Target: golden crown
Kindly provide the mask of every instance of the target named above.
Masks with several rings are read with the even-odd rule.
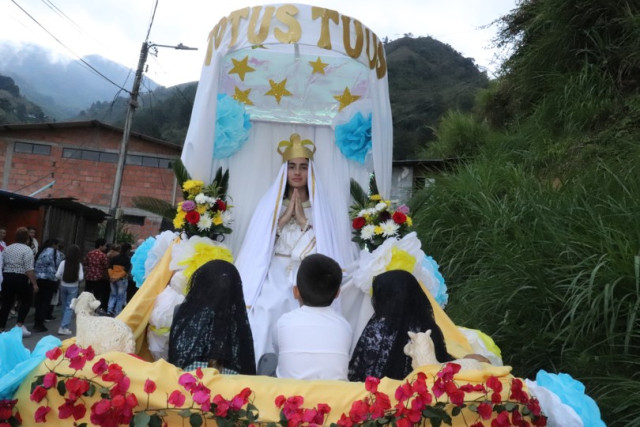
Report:
[[[283,162],[285,162],[295,158],[306,158],[311,160],[316,150],[315,146],[311,140],[307,139],[302,140],[299,134],[295,133],[291,135],[290,140],[283,140],[278,145],[277,152],[282,155]]]

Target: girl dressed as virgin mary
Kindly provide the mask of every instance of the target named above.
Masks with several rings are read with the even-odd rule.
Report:
[[[343,263],[334,234],[333,218],[314,169],[313,157],[316,146],[308,139],[301,139],[300,135],[293,133],[289,140],[281,141],[277,148],[282,157],[283,163],[276,179],[257,206],[238,255],[236,265],[241,274],[249,320],[254,340],[255,355],[257,360],[265,353],[274,352],[275,326],[280,315],[299,307],[292,290],[300,262],[309,254],[320,253],[334,258],[338,263]]]

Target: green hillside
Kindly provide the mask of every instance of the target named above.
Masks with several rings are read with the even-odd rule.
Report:
[[[515,375],[534,379],[539,370],[567,373],[586,384],[586,392],[598,402],[606,425],[640,426],[640,185],[640,2],[622,1],[523,0],[513,12],[499,20],[500,32],[497,43],[512,51],[499,79],[478,95],[473,113],[448,112],[435,129],[438,137],[428,151],[435,156],[463,158],[455,172],[434,176],[435,185],[418,193],[412,201],[416,226],[424,247],[440,263],[450,288],[450,303],[447,310],[456,323],[485,331],[500,345],[505,363],[513,366]]]
[[[45,121],[46,118],[41,108],[21,96],[19,87],[15,83],[10,77],[0,76],[0,123],[36,123]]]

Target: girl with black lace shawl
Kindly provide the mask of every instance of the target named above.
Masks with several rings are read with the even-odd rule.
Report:
[[[194,272],[189,285],[189,291],[184,301],[177,309],[172,322],[169,344],[169,362],[187,371],[202,367],[215,367],[222,373],[232,374],[236,373],[254,375],[256,371],[252,336],[247,317],[240,276],[234,265],[222,260],[214,260],[206,263]]]
[[[406,271],[392,269],[374,278],[372,302],[374,314],[365,327],[357,343],[349,365],[349,381],[363,381],[370,375],[378,378],[387,377],[399,380],[404,379],[412,370],[410,357],[404,354],[404,346],[409,342],[408,331],[423,332],[430,328],[436,356],[439,362],[446,362],[454,359],[447,352],[442,332],[436,323],[430,302],[415,277]]]

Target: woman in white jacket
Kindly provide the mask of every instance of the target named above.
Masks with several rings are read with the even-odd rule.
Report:
[[[72,335],[73,333],[70,328],[73,311],[70,306],[72,299],[77,297],[79,282],[84,280],[83,268],[81,262],[81,252],[78,245],[71,245],[66,254],[66,259],[60,265],[55,276],[60,282],[60,298],[63,308],[63,314],[60,327],[58,331],[58,335]]]

